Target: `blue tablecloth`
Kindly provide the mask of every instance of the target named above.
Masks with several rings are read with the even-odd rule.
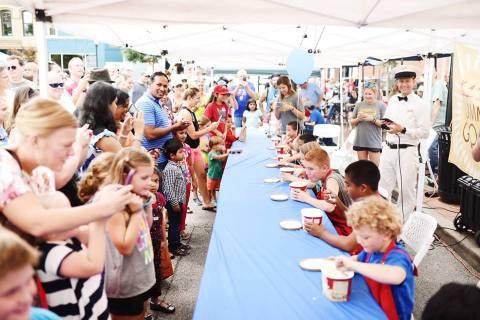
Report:
[[[276,202],[269,199],[272,193],[289,193],[288,183],[266,184],[262,182],[265,178],[280,177],[279,168],[266,168],[265,164],[272,162],[276,151],[267,149],[270,144],[262,130],[250,130],[248,134],[246,143],[237,142],[233,148],[242,148],[243,152],[229,157],[222,181],[217,213],[194,315],[195,320],[274,319],[385,319],[385,315],[371,296],[362,277],[356,275],[353,282],[350,302],[331,302],[322,294],[321,273],[304,271],[299,266],[299,261],[305,258],[319,258],[344,254],[343,252],[308,234],[302,230],[294,231],[286,231],[280,228],[279,222],[290,217],[301,221],[300,209],[311,206],[290,199],[284,202]],[[325,226],[331,231],[335,232],[329,219],[324,219]]]

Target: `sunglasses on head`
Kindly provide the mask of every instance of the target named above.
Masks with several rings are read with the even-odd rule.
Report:
[[[52,83],[48,85],[51,87],[54,88],[63,88],[64,84],[65,83]]]
[[[8,66],[7,69],[7,70],[11,71],[9,70],[16,70],[17,68],[17,66]]]

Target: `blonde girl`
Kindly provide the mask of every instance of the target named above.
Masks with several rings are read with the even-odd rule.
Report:
[[[152,223],[152,212],[150,187],[151,177],[154,171],[154,162],[147,152],[132,148],[125,148],[116,154],[104,185],[113,184],[131,184],[133,192],[136,196],[135,202],[129,204],[126,208],[113,215],[107,224],[108,237],[107,241],[106,278],[106,287],[110,311],[114,319],[144,319],[145,312],[144,305],[151,295],[150,291],[155,283],[155,274],[153,260],[153,248],[149,230]]]

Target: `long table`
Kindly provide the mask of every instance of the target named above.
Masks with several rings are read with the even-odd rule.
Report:
[[[280,177],[279,168],[266,168],[265,164],[272,162],[276,151],[267,149],[271,144],[261,129],[248,131],[246,143],[238,142],[233,147],[243,149],[242,154],[234,154],[229,157],[222,180],[215,221],[194,315],[195,320],[234,319],[244,320],[258,319],[386,319],[385,315],[371,296],[362,277],[357,274],[353,280],[350,302],[331,302],[322,294],[321,273],[305,271],[299,267],[299,261],[306,258],[320,258],[339,255],[345,253],[310,235],[302,230],[286,231],[280,228],[279,221],[289,218],[301,220],[300,209],[311,206],[290,199],[283,202],[276,202],[269,199],[272,193],[289,193],[288,183],[266,184],[262,181],[266,178]],[[335,232],[329,218],[324,218],[323,222],[328,230]]]

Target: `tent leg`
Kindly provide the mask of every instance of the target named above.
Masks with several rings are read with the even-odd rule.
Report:
[[[340,128],[341,126],[339,141],[338,140],[338,145],[340,148],[343,144],[344,128],[344,102],[343,83],[344,82],[343,75],[343,66],[341,66],[340,69],[340,89],[339,87],[340,95]]]
[[[40,92],[40,96],[44,97],[48,96],[47,88],[48,84],[48,79],[47,75],[48,71],[47,45],[46,35],[47,27],[46,23],[42,21],[37,20],[35,23],[35,34],[37,50],[37,58],[39,73],[39,77],[38,79]]]

